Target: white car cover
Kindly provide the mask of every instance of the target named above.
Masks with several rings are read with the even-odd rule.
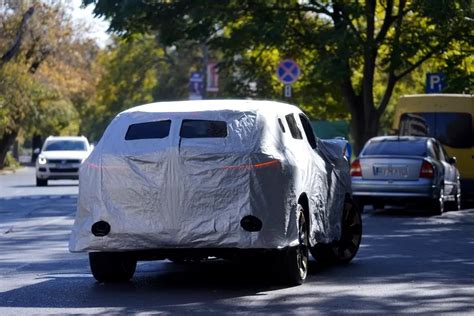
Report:
[[[99,143],[81,167],[77,211],[69,246],[71,252],[90,251],[122,251],[173,248],[252,248],[278,249],[297,244],[296,212],[298,203],[307,200],[310,218],[310,245],[340,239],[343,203],[350,190],[349,164],[343,154],[344,140],[327,144],[317,138],[317,148],[311,149],[299,117],[302,113],[296,106],[276,102],[239,100],[205,100],[200,101],[161,102],[136,107],[118,114],[108,127]],[[208,120],[227,122],[227,136],[212,138],[180,138],[182,120]],[[126,140],[125,136],[131,124],[170,120],[169,136],[162,138]],[[245,231],[240,224],[242,217],[252,214],[262,221],[262,229],[256,232]],[[98,221],[105,221],[111,225],[110,233],[102,237],[93,236],[91,226]],[[286,115],[293,115],[303,138],[293,138],[286,120]]]

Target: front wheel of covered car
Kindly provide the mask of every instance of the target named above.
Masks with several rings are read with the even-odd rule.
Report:
[[[349,263],[354,258],[358,251],[362,238],[362,220],[360,212],[352,200],[345,200],[341,228],[341,236],[340,240],[327,244],[320,243],[315,246],[310,248],[311,255],[320,263],[325,264],[340,264]]]
[[[308,244],[308,232],[307,225],[302,206],[298,204],[298,240],[299,242],[297,246],[288,249],[285,258],[285,264],[287,276],[287,280],[289,284],[294,285],[299,285],[305,282],[308,270],[308,259],[309,255]]]
[[[135,271],[137,262],[136,259],[132,258],[125,253],[115,253],[95,252],[91,252],[89,255],[89,259],[91,271],[95,279],[99,282],[122,282],[130,280],[132,278]]]

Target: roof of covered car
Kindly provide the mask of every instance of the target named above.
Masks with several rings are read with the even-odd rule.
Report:
[[[236,111],[265,112],[294,112],[297,107],[289,104],[279,102],[271,101],[241,100],[191,100],[189,101],[176,101],[151,103],[134,107],[124,111],[121,113],[140,112],[167,113],[170,112],[191,112],[214,111],[227,111],[225,110]]]

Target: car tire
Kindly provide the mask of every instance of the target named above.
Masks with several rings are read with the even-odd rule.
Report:
[[[374,210],[379,210],[377,209],[383,210],[385,205],[383,204],[385,203],[378,202],[377,203],[373,203],[372,205]]]
[[[441,215],[443,214],[445,209],[444,194],[444,190],[445,189],[441,188],[439,193],[438,198],[433,199],[431,202],[431,211],[433,215]]]
[[[287,283],[291,285],[299,285],[303,284],[307,276],[308,270],[309,252],[308,229],[303,207],[298,203],[298,239],[299,243],[297,246],[288,248],[284,256],[284,265],[286,272],[285,274]]]
[[[341,228],[341,239],[328,244],[320,243],[310,248],[310,252],[317,262],[324,265],[341,264],[350,263],[357,253],[362,239],[362,219],[361,214],[356,205],[352,200],[348,199],[344,202],[344,207]]]
[[[137,260],[129,256],[125,253],[90,252],[89,255],[89,260],[91,271],[95,279],[100,283],[109,282],[124,282],[130,280],[133,276],[136,270]]]
[[[41,179],[37,177],[36,178],[36,186],[47,186],[48,184],[48,179]]]
[[[356,206],[360,213],[363,213],[364,209],[365,206],[367,201],[360,197],[353,197],[352,200],[353,202]]]

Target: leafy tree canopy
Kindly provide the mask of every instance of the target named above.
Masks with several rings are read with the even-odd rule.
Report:
[[[367,139],[377,134],[380,126],[380,119],[387,107],[397,84],[430,59],[447,57],[452,51],[451,60],[459,62],[469,56],[473,39],[473,14],[470,0],[386,0],[346,1],[332,0],[308,1],[246,0],[206,1],[202,0],[136,1],[101,0],[83,0],[84,5],[95,4],[95,14],[108,18],[111,23],[111,29],[127,36],[136,33],[157,32],[162,43],[170,45],[183,40],[196,40],[222,52],[227,64],[233,64],[238,56],[245,56],[252,52],[277,50],[281,56],[293,57],[304,66],[304,74],[314,86],[322,82],[332,96],[341,96],[352,117],[352,132],[357,153]],[[469,47],[468,51],[459,50],[458,47]],[[473,88],[464,86],[461,91]]]
[[[96,45],[89,41],[81,39],[61,4],[50,5],[37,1],[32,1],[27,4],[22,2],[18,5],[1,11],[0,16],[0,166],[1,169],[7,151],[19,135],[28,136],[35,134],[78,134],[80,122],[79,116],[81,105],[89,96],[84,91],[90,92],[93,81],[86,77],[88,66],[96,51]]]

